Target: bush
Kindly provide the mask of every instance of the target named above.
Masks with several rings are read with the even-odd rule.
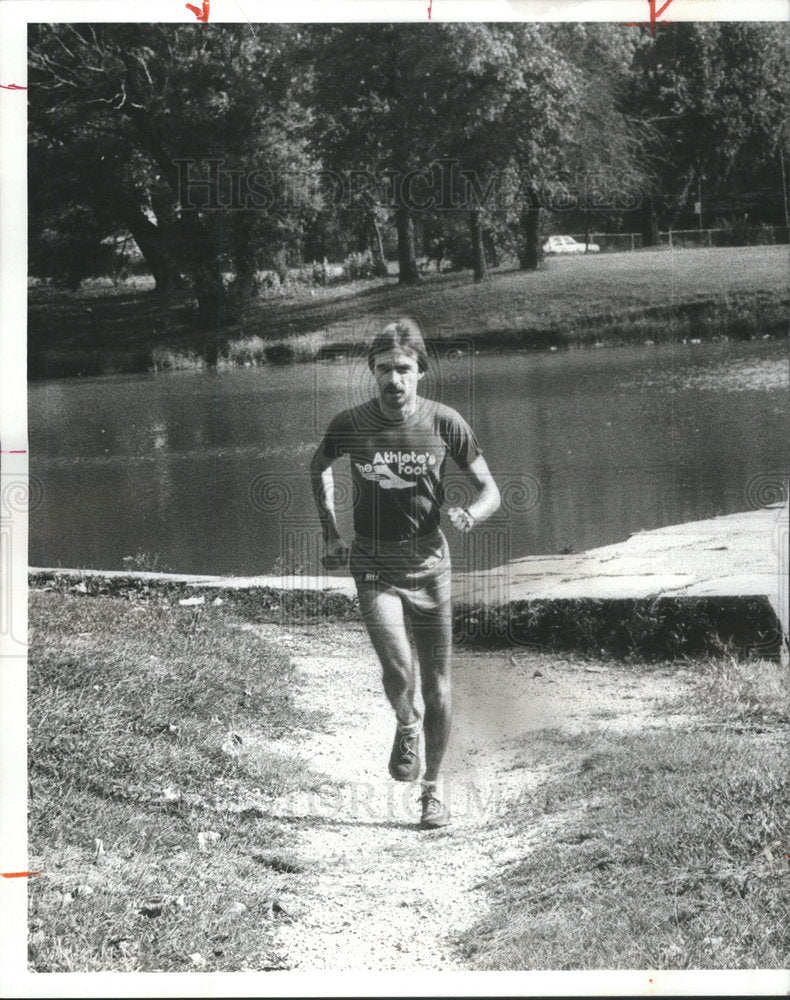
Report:
[[[776,227],[764,223],[752,224],[745,218],[733,220],[724,220],[717,222],[712,235],[714,243],[718,246],[742,246],[773,245],[787,242],[788,232],[786,227]]]
[[[151,369],[154,373],[161,371],[203,371],[206,367],[206,360],[193,350],[178,350],[158,345],[151,350]]]
[[[271,270],[269,271],[262,271],[257,273],[257,280],[258,290],[260,295],[272,295],[281,294],[283,287],[283,282],[276,271]]]
[[[345,259],[342,266],[345,277],[350,280],[366,280],[376,277],[376,270],[372,255],[369,250],[362,252],[352,252]]]
[[[312,266],[311,275],[311,279],[313,284],[324,286],[328,284],[330,279],[330,275],[326,259],[322,262],[314,262]]]
[[[125,260],[116,253],[115,247],[101,242],[105,232],[97,228],[91,213],[84,206],[73,205],[64,211],[55,228],[46,228],[31,239],[29,250],[29,270],[31,274],[43,278],[49,278],[56,287],[75,292],[84,278],[119,274]]]

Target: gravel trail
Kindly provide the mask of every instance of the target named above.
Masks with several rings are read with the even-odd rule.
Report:
[[[386,773],[395,721],[381,688],[379,666],[362,626],[345,623],[287,632],[276,626],[254,626],[256,633],[281,646],[294,660],[297,697],[306,707],[327,710],[330,721],[318,731],[309,731],[289,749],[308,758],[313,768],[330,779],[314,791],[284,797],[273,809],[293,831],[295,855],[305,860],[305,875],[279,900],[293,919],[280,922],[279,939],[282,967],[293,970],[461,970],[467,968],[455,939],[487,913],[488,899],[483,883],[510,861],[520,858],[552,831],[550,825],[538,823],[528,838],[515,834],[507,819],[515,798],[538,788],[551,772],[553,762],[524,747],[522,736],[546,728],[567,732],[632,729],[652,724],[653,706],[677,693],[678,679],[658,674],[629,675],[625,668],[591,664],[521,650],[455,650],[453,730],[445,767],[444,796],[452,807],[453,825],[438,831],[419,830],[419,784],[396,784]]]

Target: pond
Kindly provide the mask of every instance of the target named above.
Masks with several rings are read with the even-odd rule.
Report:
[[[765,477],[786,467],[789,403],[786,341],[766,340],[741,343],[676,344],[550,352],[475,353],[462,345],[444,349],[437,369],[423,384],[424,392],[458,409],[472,424],[506,500],[500,513],[476,536],[463,539],[446,525],[457,567],[480,568],[525,555],[577,551],[621,540],[636,531],[748,509],[765,498]],[[317,573],[318,529],[307,474],[309,459],[331,415],[372,395],[372,382],[362,359],[348,358],[315,363],[183,374],[52,380],[31,384],[29,395],[30,472],[41,481],[43,500],[31,514],[30,565],[122,570],[127,565],[185,573],[253,575],[277,571]],[[341,483],[348,483],[347,458],[335,466]],[[348,529],[351,515],[346,501],[340,519]]]

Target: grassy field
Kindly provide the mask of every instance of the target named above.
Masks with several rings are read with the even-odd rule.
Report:
[[[555,775],[538,793],[524,797],[508,820],[526,844],[540,827],[540,844],[488,885],[496,901],[492,913],[466,935],[462,945],[473,967],[486,970],[657,968],[661,969],[781,969],[790,966],[790,686],[786,670],[773,663],[717,660],[693,664],[694,698],[659,710],[656,728],[646,733],[583,733],[570,739],[557,731],[537,732],[523,748],[528,759],[552,757]],[[681,713],[677,725],[669,727],[659,720],[668,713]]]
[[[180,606],[181,588],[116,587],[111,597],[91,585],[31,581],[29,694],[30,868],[44,873],[29,884],[30,968],[35,971],[226,971],[293,967],[276,943],[282,921],[300,921],[300,912],[279,899],[305,899],[321,868],[288,821],[275,819],[273,804],[292,794],[324,792],[334,779],[310,770],[298,751],[308,732],[326,727],[324,716],[298,708],[290,658],[249,630],[250,623],[277,620],[251,593],[200,606]],[[790,962],[790,681],[778,663],[720,658],[654,664],[607,661],[628,685],[653,672],[679,681],[683,696],[656,705],[654,727],[611,730],[606,707],[577,736],[551,729],[535,730],[516,747],[514,771],[551,760],[550,777],[494,821],[508,827],[507,845],[523,844],[521,860],[502,864],[486,888],[494,907],[459,943],[465,963],[477,969],[698,968],[783,968]],[[332,626],[321,614],[321,642],[345,626],[343,608]],[[293,607],[293,621],[309,619],[310,607]],[[402,850],[413,850],[412,833],[404,827]]]
[[[225,606],[183,607],[165,594],[137,592],[134,600],[34,590],[30,598],[29,723],[29,837],[31,869],[44,872],[29,888],[30,967],[37,972],[273,969],[279,961],[272,942],[274,923],[291,918],[278,902],[278,893],[306,876],[289,854],[289,830],[268,820],[261,803],[318,781],[300,758],[281,749],[284,736],[293,741],[300,726],[321,722],[294,709],[292,668],[286,655],[254,638]],[[250,731],[256,743],[248,757]]]
[[[783,245],[737,248],[662,250],[549,260],[539,272],[497,271],[489,281],[475,285],[469,273],[428,275],[418,286],[400,287],[392,277],[327,288],[302,289],[287,296],[254,300],[242,323],[201,334],[189,325],[190,301],[184,296],[163,300],[152,292],[102,288],[71,294],[32,287],[29,298],[29,364],[32,377],[136,371],[203,368],[211,353],[218,353],[218,364],[228,366],[312,359],[327,351],[347,350],[365,343],[385,319],[406,313],[418,317],[432,340],[468,338],[479,347],[547,348],[596,343],[622,343],[716,337],[754,337],[787,334],[788,283],[787,250]]]

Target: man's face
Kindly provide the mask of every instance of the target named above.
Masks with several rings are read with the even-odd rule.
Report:
[[[419,370],[417,359],[411,352],[398,349],[375,355],[373,373],[379,391],[380,401],[384,409],[394,413],[409,412],[413,409],[416,401],[418,383],[424,375]]]

